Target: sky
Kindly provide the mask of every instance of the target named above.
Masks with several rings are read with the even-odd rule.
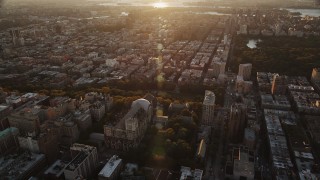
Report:
[[[1,8],[4,2],[4,0],[0,0],[0,6]]]

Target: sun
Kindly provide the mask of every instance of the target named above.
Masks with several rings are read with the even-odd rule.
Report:
[[[168,7],[168,4],[164,2],[157,2],[153,4],[153,7],[156,8],[164,8]]]

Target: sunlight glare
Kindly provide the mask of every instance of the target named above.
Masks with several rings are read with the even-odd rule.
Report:
[[[168,7],[168,4],[164,2],[157,2],[153,4],[153,7],[156,8],[164,8]]]

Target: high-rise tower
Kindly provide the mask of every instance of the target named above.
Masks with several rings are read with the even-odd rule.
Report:
[[[239,70],[238,75],[243,77],[244,80],[247,81],[245,80],[250,80],[252,66],[253,65],[249,63],[247,64],[240,64],[239,66]]]
[[[203,102],[202,119],[202,124],[204,125],[211,126],[213,125],[214,115],[215,98],[215,94],[212,91],[206,90],[205,93],[204,101]]]

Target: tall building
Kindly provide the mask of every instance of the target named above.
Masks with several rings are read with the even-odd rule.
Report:
[[[284,95],[286,93],[287,87],[287,76],[281,76],[277,74],[276,73],[273,77],[272,83],[272,87],[271,92],[274,96],[276,94],[280,95]]]
[[[6,92],[1,88],[0,89],[0,104],[5,102],[6,96],[7,98],[8,93]],[[1,53],[1,49],[0,51]]]
[[[68,166],[64,169],[65,179],[69,180],[73,180],[77,178],[75,177],[81,176],[85,178],[89,178],[92,177],[92,173],[94,173],[98,164],[98,159],[97,150],[95,147],[82,144],[79,144],[75,143],[70,147],[71,155],[73,159]]]
[[[18,139],[19,131],[18,129],[14,127],[10,127],[2,131],[0,131],[0,155],[2,155],[12,149],[18,146]]]
[[[68,97],[56,97],[50,100],[50,105],[54,110],[56,113],[56,117],[64,116],[67,113],[69,104],[70,104],[71,99]]]
[[[235,88],[236,92],[240,93],[244,93],[245,94],[250,93],[253,85],[253,82],[251,81],[244,81],[242,76],[240,76],[238,75],[236,80],[236,84]]]
[[[78,140],[80,134],[78,126],[75,122],[71,120],[72,118],[72,116],[71,115],[63,118],[59,118],[58,120],[54,121],[47,121],[45,125],[51,129],[56,129],[60,130],[60,134],[59,132],[60,138],[60,143],[64,145],[70,146],[70,145]]]
[[[34,153],[40,153],[45,154],[46,158],[49,163],[53,162],[57,158],[59,150],[58,146],[59,142],[59,135],[56,129],[43,129],[45,130],[38,135],[34,136],[19,136],[18,138],[20,147]]]
[[[204,101],[203,101],[202,118],[202,124],[205,125],[211,126],[213,125],[214,115],[215,98],[215,94],[211,91],[206,90],[205,93]]]
[[[313,68],[311,77],[311,81],[314,82],[319,82],[320,80],[320,68]]]
[[[239,66],[239,70],[238,75],[243,77],[243,80],[248,81],[246,80],[250,80],[252,67],[252,64],[248,63],[246,64],[240,64]]]
[[[74,114],[74,120],[75,122],[78,126],[80,130],[81,131],[85,131],[92,126],[92,120],[91,115],[89,109],[85,110],[87,111],[76,111]]]
[[[109,94],[105,96],[105,103],[106,111],[109,111],[111,108],[113,104],[113,98],[109,95],[111,94]]]
[[[103,117],[105,115],[106,109],[105,104],[104,104],[100,101],[98,101],[94,103],[90,106],[90,112],[93,120],[98,121],[100,121]]]
[[[17,46],[21,44],[20,42],[22,38],[23,39],[20,35],[21,34],[19,29],[11,29],[10,33],[12,37],[12,42],[14,46]]]
[[[10,127],[9,122],[7,117],[11,112],[12,111],[12,107],[9,106],[4,104],[0,104],[0,130],[3,130],[9,127]]]
[[[91,103],[95,102],[97,99],[102,97],[103,96],[99,93],[97,92],[88,92],[90,93],[86,93],[84,99],[85,100],[90,102]]]
[[[249,128],[245,128],[244,138],[243,143],[247,146],[248,146],[249,149],[254,150],[255,147],[256,137],[254,129]]]
[[[311,81],[313,85],[313,86],[318,93],[320,93],[320,68],[313,68],[311,76]],[[320,3],[320,0],[319,1]]]
[[[104,126],[105,141],[107,146],[113,149],[122,150],[126,151],[138,146],[143,137],[148,125],[151,121],[153,114],[153,109],[151,103],[147,100],[142,98],[134,101],[133,102],[129,111],[124,117],[120,119],[116,125],[111,125],[109,124]]]
[[[13,105],[13,106],[17,106],[22,104],[21,97],[19,96],[15,96],[17,95],[13,94],[5,98],[6,104]]]
[[[253,180],[254,178],[255,171],[254,164],[254,152],[249,150],[248,148],[244,146],[240,146],[240,147],[232,147],[231,158],[227,161],[226,166],[226,178],[235,179],[244,179]]]
[[[242,34],[247,34],[247,25],[240,25],[240,29],[239,33]]]
[[[223,39],[225,46],[227,44],[228,40],[228,35],[226,34],[224,34],[224,41]]]
[[[95,92],[92,92],[85,94],[84,101],[80,101],[80,109],[85,111],[89,108],[90,108],[90,112],[91,114],[92,120],[96,121],[100,121],[104,116],[106,112],[110,110],[113,102],[113,98],[108,94],[107,95],[102,93]]]
[[[277,23],[274,28],[274,32],[275,36],[284,36],[288,34],[281,28],[283,28],[282,24]]]
[[[21,110],[17,112],[15,112],[10,114],[12,115],[8,116],[9,123],[11,127],[15,127],[19,129],[20,133],[24,134],[28,133],[32,133],[37,134],[40,130],[40,121],[38,115],[38,111],[34,109],[29,108],[25,108]]]
[[[245,126],[246,120],[246,108],[244,104],[234,103],[236,104],[232,104],[231,107],[228,129],[228,137],[231,142],[237,142],[242,141],[244,133]]]
[[[225,72],[225,68],[226,64],[225,62],[215,61],[212,66],[213,66],[213,76],[216,78],[218,78],[220,74],[224,74]]]
[[[282,126],[280,121],[281,119],[277,111],[269,109],[264,109],[265,127],[267,131],[268,142],[268,146],[270,154],[269,156],[272,163],[273,174],[273,179],[294,179],[292,175],[293,169],[293,163],[291,160],[288,145],[288,143],[286,139],[284,129],[283,131]],[[286,116],[291,116],[292,119],[292,116],[288,114],[290,112],[285,113],[285,111],[282,111],[283,115],[287,114]],[[293,119],[295,119],[294,116]],[[296,130],[295,133],[297,133]],[[300,139],[302,138],[297,138]]]
[[[45,123],[41,125],[41,129],[48,130],[55,135],[57,135],[59,139],[59,143],[66,146],[70,146],[79,139],[79,130],[77,124],[73,121],[72,120],[72,116],[70,115],[68,116],[62,117],[54,121],[46,121]]]
[[[243,88],[244,84],[245,81],[244,81],[242,76],[237,75],[236,83],[235,86],[236,84],[235,88],[238,93],[242,93]]]

